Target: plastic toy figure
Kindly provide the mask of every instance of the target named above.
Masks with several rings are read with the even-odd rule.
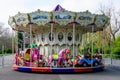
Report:
[[[23,61],[22,56],[20,53],[16,53],[15,58],[15,64],[18,65],[23,65]]]
[[[48,58],[48,66],[52,67],[53,65],[52,66],[53,58],[52,54],[50,54]]]
[[[70,49],[63,49],[59,52],[58,57],[58,67],[60,67],[62,66],[63,63],[65,67],[66,65],[67,67],[67,63],[68,57],[67,59],[68,55],[69,53],[70,55]]]

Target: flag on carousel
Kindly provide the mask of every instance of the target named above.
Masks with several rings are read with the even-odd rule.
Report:
[[[64,9],[58,4],[52,12],[61,11]]]

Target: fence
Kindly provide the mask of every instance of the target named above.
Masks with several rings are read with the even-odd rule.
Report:
[[[14,62],[13,58],[14,60],[14,55],[12,54],[8,55],[1,55],[0,58],[0,67],[12,66]]]
[[[108,54],[104,54],[103,57],[105,61],[105,65],[116,66],[116,67],[120,67],[120,55],[116,55]]]

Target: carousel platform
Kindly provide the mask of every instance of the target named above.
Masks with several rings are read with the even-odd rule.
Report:
[[[81,73],[94,72],[103,71],[104,69],[104,65],[101,65],[97,67],[81,67],[75,68],[77,67],[73,68],[74,67],[68,68],[57,68],[43,67],[29,67],[21,66],[13,65],[12,69],[16,71],[24,72],[28,72],[41,73]]]

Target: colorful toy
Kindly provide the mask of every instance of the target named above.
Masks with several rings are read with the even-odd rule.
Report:
[[[36,48],[30,48],[32,49],[27,49],[24,57],[25,66],[30,66],[30,62],[32,66],[32,64],[35,65],[36,64],[37,65],[39,61],[39,55],[40,57],[39,50]]]
[[[90,59],[83,58],[80,60],[78,60],[79,66],[85,67],[92,66],[97,66],[101,63],[99,61],[94,58],[95,59],[90,60]]]
[[[70,54],[70,49],[63,49],[59,52],[58,57],[58,67],[61,67],[62,66],[62,62],[66,67],[67,63],[67,59],[69,52]]]
[[[52,66],[53,58],[52,54],[50,54],[48,58],[48,66],[52,67],[53,65]]]
[[[18,65],[23,65],[23,61],[22,56],[20,53],[16,53],[15,58],[15,64]]]

